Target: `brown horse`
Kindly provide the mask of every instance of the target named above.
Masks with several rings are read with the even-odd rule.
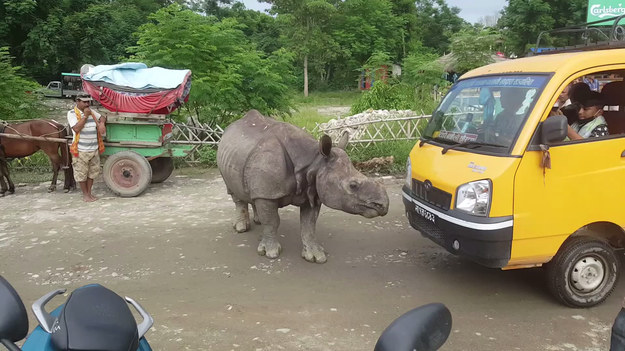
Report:
[[[4,150],[3,155],[0,154],[0,175],[4,174],[9,182],[8,192],[13,194],[14,190],[13,184],[8,177],[8,167],[6,167],[6,159],[20,158],[29,156],[35,153],[36,151],[41,150],[49,157],[52,167],[53,173],[53,178],[49,190],[51,192],[56,190],[56,184],[59,170],[63,167],[65,176],[64,189],[66,193],[75,187],[75,182],[71,165],[71,157],[67,143],[38,140],[26,139],[30,136],[36,137],[59,138],[64,139],[68,134],[67,129],[61,124],[54,121],[44,120],[32,120],[27,122],[6,125],[4,128],[4,134],[13,134],[17,136],[24,136],[27,138],[23,138],[0,137],[0,145]],[[6,192],[6,187],[4,181],[0,181],[0,194]],[[4,163],[5,167],[1,167]]]

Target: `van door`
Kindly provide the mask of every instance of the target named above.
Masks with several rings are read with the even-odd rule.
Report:
[[[513,242],[510,265],[534,264],[547,262],[556,254],[560,246],[568,236],[584,226],[595,222],[606,221],[624,226],[623,210],[625,203],[625,138],[621,135],[593,138],[570,142],[564,142],[559,145],[550,147],[551,161],[551,169],[543,169],[542,164],[543,151],[527,151],[523,157],[515,177]]]

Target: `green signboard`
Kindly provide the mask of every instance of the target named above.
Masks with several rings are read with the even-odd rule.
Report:
[[[613,18],[615,18],[625,14],[625,0],[589,0],[588,5],[588,9],[587,22],[591,22]],[[610,22],[601,23],[601,25],[612,25],[614,21],[608,21]],[[625,20],[621,20],[621,24],[625,24]]]

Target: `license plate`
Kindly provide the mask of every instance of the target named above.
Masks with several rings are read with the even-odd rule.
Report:
[[[425,219],[430,221],[433,223],[435,223],[435,215],[432,213],[423,208],[418,205],[415,205],[415,209],[416,213],[420,215],[425,218]]]

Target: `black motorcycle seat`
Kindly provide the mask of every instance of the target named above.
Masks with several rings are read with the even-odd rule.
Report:
[[[52,329],[51,342],[56,349],[62,351],[136,351],[139,345],[137,324],[125,300],[112,291],[98,284],[94,284],[77,289],[69,297]]]

